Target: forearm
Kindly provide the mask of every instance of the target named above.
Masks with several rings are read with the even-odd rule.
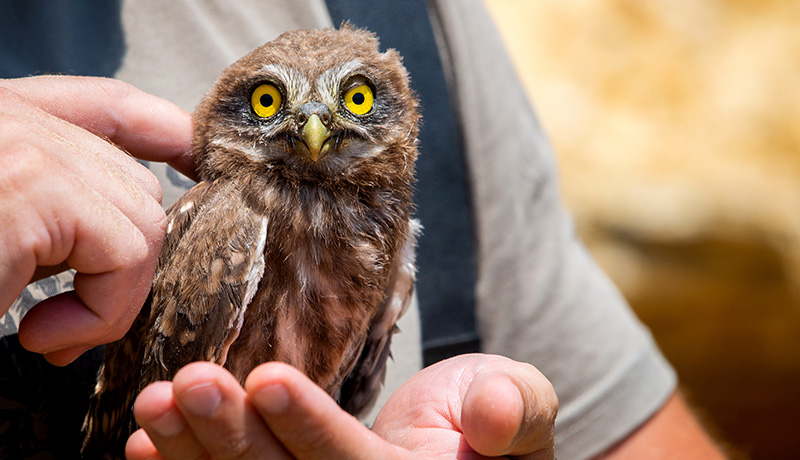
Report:
[[[727,458],[714,442],[691,412],[687,404],[679,394],[674,393],[663,407],[641,426],[629,436],[606,452],[595,458],[606,460],[623,460],[634,459],[638,460],[688,458],[702,460],[713,460]]]

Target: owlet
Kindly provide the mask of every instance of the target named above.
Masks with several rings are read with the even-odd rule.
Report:
[[[396,321],[409,305],[415,276],[414,253],[418,225],[411,217],[419,116],[418,105],[399,55],[393,50],[380,53],[374,34],[345,25],[339,30],[307,30],[288,32],[248,54],[225,70],[195,111],[193,152],[201,180],[168,210],[168,228],[149,299],[126,337],[108,346],[85,425],[84,455],[88,458],[122,458],[126,440],[136,427],[131,408],[136,395],[151,382],[171,379],[179,368],[192,361],[205,360],[226,366],[241,382],[260,363],[275,360],[287,362],[304,372],[354,415],[369,405],[381,383]]]

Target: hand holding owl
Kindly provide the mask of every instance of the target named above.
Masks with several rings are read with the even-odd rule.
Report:
[[[65,365],[87,349],[119,338],[126,332],[147,295],[166,222],[160,203],[161,190],[155,177],[115,144],[142,159],[168,161],[189,174],[194,169],[188,154],[190,123],[188,114],[168,102],[146,94],[118,81],[96,78],[38,77],[0,81],[0,118],[0,254],[0,314],[4,314],[29,282],[71,268],[76,269],[75,290],[46,300],[34,307],[19,324],[19,339],[27,349],[44,354],[51,363]]]
[[[465,355],[432,365],[414,376],[391,397],[379,414],[372,431],[338,407],[334,400],[297,370],[280,363],[269,363],[254,369],[243,387],[223,368],[207,363],[195,363],[178,372],[173,383],[159,382],[145,389],[136,402],[136,418],[144,428],[133,434],[125,452],[130,460],[143,460],[160,456],[167,460],[206,458],[245,459],[266,458],[307,460],[456,458],[458,454],[473,452],[490,457],[514,456],[528,460],[553,459],[554,425],[558,402],[552,387],[545,377],[530,365],[491,355]]]

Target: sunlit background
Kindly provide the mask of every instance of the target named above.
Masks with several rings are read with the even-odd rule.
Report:
[[[678,371],[685,394],[722,439],[753,459],[800,459],[800,88],[800,2],[792,0],[614,0],[603,1],[517,0],[485,0],[505,38],[530,97],[557,152],[564,200],[574,214],[578,231],[604,269],[620,287]]]

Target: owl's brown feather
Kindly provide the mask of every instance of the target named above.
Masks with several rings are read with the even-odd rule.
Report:
[[[285,34],[235,62],[221,77],[196,110],[193,149],[202,181],[168,210],[169,227],[154,279],[150,300],[125,338],[109,346],[86,424],[85,452],[94,457],[121,458],[126,437],[135,426],[130,412],[137,393],[154,380],[171,379],[179,368],[192,361],[206,360],[225,365],[242,383],[253,368],[266,361],[279,360],[295,365],[354,414],[371,402],[381,382],[396,321],[408,306],[413,291],[415,243],[418,226],[411,217],[418,120],[417,104],[398,54],[391,50],[381,53],[374,35],[345,25],[339,30],[296,31]],[[360,92],[358,98],[345,99],[355,87]]]
[[[267,217],[247,212],[236,183],[217,180],[211,183],[201,182],[197,187],[203,187],[203,200],[196,202],[192,193],[187,194],[172,207],[170,222],[181,219],[196,208],[182,233],[173,237],[169,229],[152,290],[153,309],[147,333],[143,337],[142,365],[145,371],[139,379],[145,382],[171,379],[179,368],[192,361],[203,360],[224,364],[229,347],[238,336],[248,306],[251,302],[264,270],[264,242],[266,237]],[[217,239],[215,235],[224,235],[224,240]]]
[[[390,354],[390,347],[393,334],[398,332],[397,321],[409,309],[413,296],[416,271],[415,259],[416,239],[421,230],[419,223],[412,219],[411,224],[412,234],[394,258],[390,280],[386,294],[370,325],[368,335],[359,358],[345,374],[346,376],[341,388],[340,403],[345,410],[353,414],[361,413],[373,403],[384,380],[386,362]]]

